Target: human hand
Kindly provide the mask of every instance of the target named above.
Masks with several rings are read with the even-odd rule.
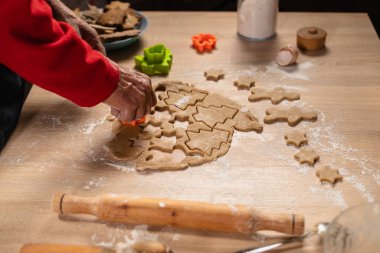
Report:
[[[98,51],[102,53],[104,55],[106,55],[106,51],[102,43],[98,34],[95,29],[90,26],[83,20],[77,17],[71,22],[75,23],[83,40],[85,40],[93,49]]]
[[[101,41],[97,32],[83,20],[80,18],[71,10],[66,6],[59,0],[46,0],[52,9],[54,16],[57,20],[63,21],[71,25],[81,38],[87,42],[93,49],[98,51],[105,55],[106,53],[105,49]]]
[[[134,120],[137,120],[150,113],[151,107],[156,105],[157,102],[155,94],[152,89],[150,78],[146,75],[136,71],[118,66],[120,73],[120,80],[116,89],[116,90],[103,102],[111,107],[111,114],[118,118],[121,122],[130,122]]]

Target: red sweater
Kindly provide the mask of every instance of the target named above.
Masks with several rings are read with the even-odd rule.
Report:
[[[82,40],[68,24],[53,19],[51,7],[43,0],[0,0],[0,64],[4,65],[25,79],[47,90],[51,91],[68,99],[81,106],[93,106],[105,100],[116,88],[119,78],[119,73],[101,53],[92,49],[86,42]]]

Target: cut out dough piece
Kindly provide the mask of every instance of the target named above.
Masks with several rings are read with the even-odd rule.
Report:
[[[206,80],[211,80],[216,82],[221,79],[224,78],[225,73],[224,72],[223,70],[217,69],[211,69],[209,70],[204,72],[205,77],[206,75]]]
[[[234,81],[234,84],[239,90],[244,89],[248,90],[252,87],[254,87],[255,83],[255,79],[252,77],[246,76],[242,76],[237,79],[239,80]]]
[[[288,145],[292,145],[299,148],[301,145],[306,144],[308,143],[308,139],[306,137],[306,131],[294,130],[285,134],[284,139],[285,137],[286,142]]]
[[[190,132],[187,133],[190,140],[185,144],[192,150],[197,149],[211,156],[213,150],[216,149],[220,149],[222,143],[227,143],[228,139],[230,133],[229,132],[216,129],[213,129],[211,132],[202,130],[198,133]]]
[[[186,92],[182,92],[182,91],[178,93],[176,92],[168,91],[168,97],[169,98],[165,99],[165,103],[169,105],[174,105],[180,109],[184,110],[186,109],[188,105],[195,105],[198,101],[202,101],[206,96],[208,94],[197,92],[198,91]]]
[[[271,100],[272,104],[277,104],[281,102],[282,100],[286,99],[290,101],[292,101],[300,99],[300,95],[298,93],[294,92],[290,92],[284,91],[286,90],[281,87],[277,87],[271,90],[267,90],[256,88],[251,89],[251,94],[248,98],[249,102],[254,102],[262,100],[269,99]]]
[[[313,166],[316,161],[319,160],[320,157],[313,149],[305,147],[302,147],[299,152],[294,155],[295,159],[301,164],[306,163],[310,165],[311,166]]]
[[[238,110],[227,107],[224,106],[220,107],[211,106],[207,108],[200,106],[196,106],[197,113],[193,115],[196,121],[200,121],[204,123],[208,126],[212,128],[218,123],[219,123],[223,124],[227,119],[231,119],[236,115],[237,111]]]
[[[276,122],[283,121],[288,122],[289,127],[290,126],[296,126],[300,121],[305,120],[313,121],[317,120],[317,113],[313,111],[306,112],[297,107],[285,108],[281,108],[271,107],[266,110],[266,114],[267,114],[264,119],[265,124],[271,124]]]
[[[317,169],[316,174],[316,176],[320,178],[321,183],[323,182],[327,182],[333,185],[338,181],[340,181],[344,178],[338,173],[340,172],[336,169],[331,169],[330,166],[326,165],[327,166],[323,166]]]

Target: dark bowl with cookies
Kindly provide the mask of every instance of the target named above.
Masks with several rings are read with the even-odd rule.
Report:
[[[90,26],[96,30],[103,44],[107,50],[113,50],[125,47],[137,41],[147,28],[148,22],[147,18],[139,12],[131,8],[129,3],[117,1],[113,1],[102,9],[90,5],[87,10],[80,11],[79,9],[75,10],[76,14],[81,18],[87,22]]]

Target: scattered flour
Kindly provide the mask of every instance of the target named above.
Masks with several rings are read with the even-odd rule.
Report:
[[[294,90],[301,91],[306,91],[309,89],[303,86],[298,86],[285,84],[273,83],[266,86],[269,88],[281,87],[285,89],[290,91]]]
[[[51,123],[51,127],[54,128],[57,126],[61,125],[63,124],[61,120],[61,117],[60,116],[50,115],[41,115],[40,117],[41,121],[43,121],[47,123]],[[37,122],[38,124],[38,121]]]
[[[103,187],[105,184],[105,177],[101,177],[97,178],[91,178],[90,180],[86,181],[86,185],[81,188],[84,190],[94,190],[96,188]]]
[[[175,106],[180,107],[185,104],[189,102],[190,100],[190,96],[184,96],[175,103]]]
[[[103,117],[103,118],[94,122],[92,122],[88,124],[85,125],[85,128],[83,128],[83,132],[85,135],[89,135],[92,134],[95,128],[101,125],[106,121],[106,117]]]
[[[104,164],[111,166],[122,171],[123,172],[129,173],[136,172],[135,165],[133,164],[134,165],[126,164],[117,164],[109,162],[105,162]]]
[[[234,215],[235,214],[239,211],[238,210],[236,206],[232,204],[228,204],[228,205]]]
[[[333,204],[334,204],[343,209],[347,208],[348,207],[341,191],[329,188],[328,189],[318,188],[313,186],[309,186],[309,190],[315,195],[313,196],[319,196],[323,198],[323,200],[328,200]]]
[[[339,170],[342,176],[343,174],[344,178],[344,181],[350,182],[362,195],[362,196],[366,198],[367,202],[372,203],[374,202],[374,198],[373,196],[366,187],[363,183],[361,183],[355,175],[350,175],[350,174],[347,169],[343,168]]]
[[[240,111],[243,112],[249,112],[249,108],[245,106],[244,106],[240,108]]]
[[[92,243],[97,246],[116,249],[116,253],[123,253],[134,252],[130,250],[131,245],[139,241],[156,241],[159,235],[148,232],[148,225],[140,225],[136,226],[131,231],[127,230],[125,226],[122,225],[115,228],[104,225],[93,234],[91,238]]]
[[[279,74],[281,75],[280,82],[281,80],[290,79],[295,79],[299,80],[310,81],[310,78],[306,75],[305,71],[313,66],[313,62],[304,62],[294,66],[283,67],[279,67],[276,63],[272,63],[266,66],[266,70],[265,74]]]
[[[177,241],[181,239],[182,237],[182,235],[180,234],[174,234],[172,238],[173,241]]]

